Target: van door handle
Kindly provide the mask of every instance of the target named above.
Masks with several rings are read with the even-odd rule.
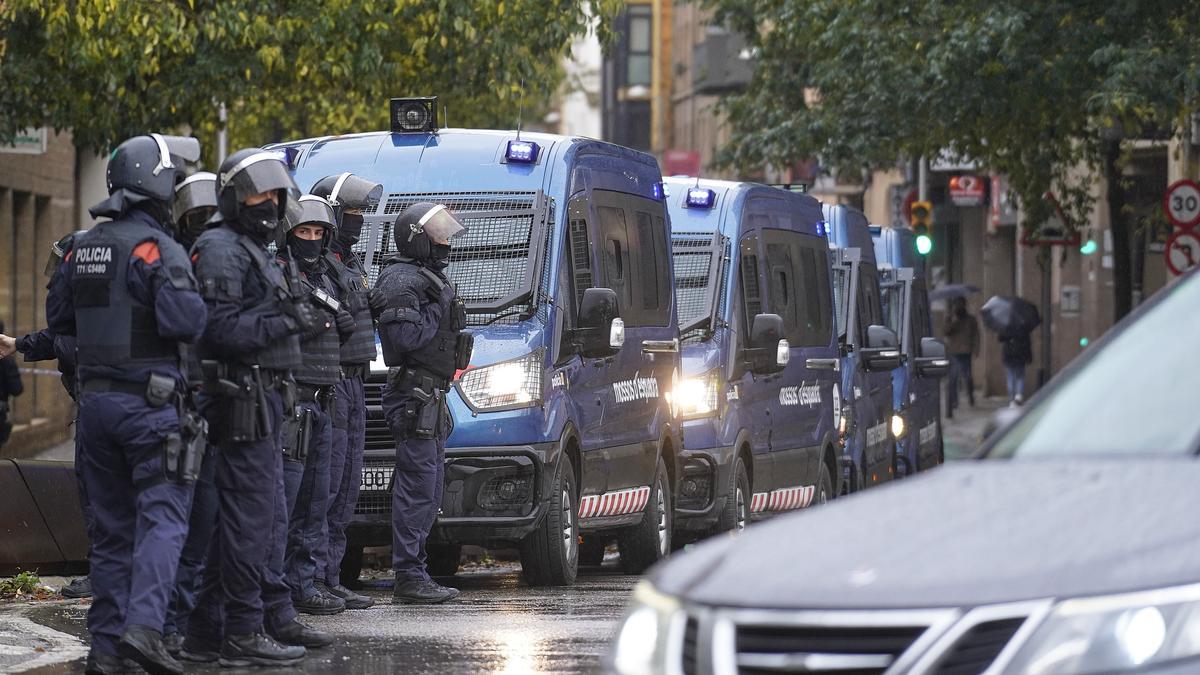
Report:
[[[642,349],[643,353],[677,353],[679,350],[679,339],[672,339],[670,340],[642,340]]]
[[[819,370],[838,371],[840,364],[839,359],[835,358],[808,358],[806,361],[807,368],[813,370]]]

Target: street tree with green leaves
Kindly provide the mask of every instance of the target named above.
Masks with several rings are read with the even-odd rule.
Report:
[[[231,148],[285,139],[387,128],[389,97],[437,94],[453,125],[513,127],[522,108],[527,117],[543,108],[562,80],[560,64],[571,39],[594,29],[604,34],[620,0],[281,0],[271,3],[237,0],[75,0],[71,1],[6,0],[0,4],[0,143],[27,127],[46,125],[71,131],[77,146],[102,152],[126,137],[151,130],[190,129],[204,141],[209,162],[218,124],[218,101],[227,105]]]
[[[750,87],[723,100],[722,105],[732,128],[732,140],[722,155],[727,163],[744,168],[781,165],[815,155],[829,165],[852,171],[895,166],[898,159],[934,155],[945,149],[978,160],[987,170],[1007,176],[1024,210],[1026,227],[1036,227],[1051,215],[1052,205],[1041,197],[1049,190],[1060,200],[1069,228],[1085,226],[1095,203],[1095,187],[1085,175],[1104,176],[1115,242],[1130,240],[1121,216],[1125,203],[1120,166],[1132,140],[1157,130],[1182,131],[1200,103],[1200,3],[1165,0],[996,0],[989,2],[947,2],[939,0],[705,0],[716,10],[716,20],[745,35],[759,57]],[[1115,247],[1115,306],[1118,319],[1131,307],[1130,246]]]

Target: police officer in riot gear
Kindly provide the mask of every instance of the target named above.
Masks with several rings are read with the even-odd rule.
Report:
[[[348,590],[340,576],[340,567],[347,548],[346,529],[354,511],[361,482],[363,456],[365,445],[366,409],[364,383],[370,364],[376,357],[375,331],[369,307],[367,274],[361,259],[354,250],[363,228],[363,212],[373,210],[382,196],[383,186],[350,173],[345,173],[320,179],[313,187],[312,192],[327,198],[334,210],[337,227],[327,255],[328,274],[338,291],[340,301],[354,319],[354,329],[341,344],[341,364],[344,377],[338,382],[332,416],[333,440],[330,464],[330,495],[327,521],[328,533],[324,555],[318,557],[318,587],[342,599],[348,609],[366,609],[373,605],[373,599]]]
[[[196,447],[182,432],[180,398],[185,386],[179,346],[196,340],[204,330],[206,314],[185,250],[168,235],[175,184],[183,179],[184,164],[200,158],[197,140],[155,134],[127,139],[111,155],[106,173],[110,197],[89,210],[93,216],[112,218],[75,237],[51,283],[46,305],[49,328],[56,335],[76,336],[81,473],[93,514],[91,564],[95,595],[87,616],[92,645],[87,669],[90,674],[123,671],[121,657],[132,659],[151,673],[181,673],[183,667],[165,650],[161,634],[181,547],[185,539],[191,490],[188,452]]]
[[[209,546],[197,605],[190,618],[180,658],[232,666],[284,666],[297,664],[305,655],[304,645],[329,644],[333,639],[298,622],[291,607],[275,608],[271,616],[283,625],[264,626],[264,596],[270,592],[287,600],[288,592],[267,571],[273,528],[286,526],[281,430],[285,412],[295,404],[292,371],[300,366],[299,335],[326,323],[306,299],[298,298],[284,270],[266,250],[286,209],[293,182],[279,154],[246,148],[230,155],[217,171],[218,216],[197,241],[192,251],[198,283],[209,313],[208,326],[198,346],[206,396],[204,406],[217,450],[216,479],[219,503],[218,528]]]
[[[433,582],[426,568],[426,542],[440,508],[444,475],[444,444],[451,423],[444,399],[456,370],[470,363],[471,337],[465,332],[465,308],[445,274],[452,238],[465,229],[441,204],[416,203],[401,213],[393,224],[397,253],[388,259],[370,295],[371,309],[377,320],[383,355],[390,372],[383,394],[384,413],[397,443],[393,501],[393,567],[395,574],[393,602],[434,604],[457,598],[458,591]]]
[[[341,379],[340,356],[341,336],[353,331],[354,321],[337,299],[336,290],[327,277],[326,253],[334,230],[334,214],[326,199],[313,195],[303,195],[289,211],[288,220],[278,247],[281,262],[298,268],[302,285],[326,320],[325,326],[301,334],[302,363],[294,372],[299,403],[284,426],[285,483],[291,516],[286,539],[277,533],[276,552],[286,550],[286,559],[277,555],[271,560],[273,572],[284,574],[296,610],[303,613],[325,615],[344,611],[346,603],[341,599],[316,587],[318,556],[323,554],[329,494],[331,438],[330,417],[335,387]]]
[[[174,656],[181,650],[188,619],[195,603],[200,571],[216,525],[218,500],[215,482],[215,460],[210,450],[205,455],[194,489],[189,519],[188,532],[178,565],[175,584],[164,626],[164,644]],[[217,210],[216,176],[210,172],[196,172],[176,186],[172,212],[175,225],[174,234],[177,242],[189,249],[208,226],[208,222]],[[189,359],[187,370],[191,395],[195,396],[202,384],[202,371],[194,349],[188,349]]]

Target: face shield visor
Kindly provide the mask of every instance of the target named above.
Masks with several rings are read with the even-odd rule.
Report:
[[[199,172],[187,178],[175,188],[175,198],[172,205],[172,218],[175,223],[180,224],[186,214],[198,209],[216,209],[218,205],[216,187],[216,175],[209,172]]]
[[[154,133],[149,136],[154,140],[159,150],[159,161],[152,173],[156,176],[166,169],[175,169],[182,172],[186,165],[195,163],[200,159],[201,149],[198,139],[191,137],[172,136]]]
[[[351,173],[342,173],[337,179],[328,197],[328,201],[334,208],[358,210],[369,212],[373,211],[382,197],[383,185],[362,178]]]
[[[452,238],[466,231],[466,227],[448,211],[444,205],[438,204],[427,211],[418,221],[415,227],[410,228],[409,241],[420,231],[425,232],[432,244],[448,245]]]
[[[276,152],[262,151],[250,155],[226,171],[218,175],[217,182],[218,194],[233,186],[237,203],[244,203],[246,199],[255,195],[272,192],[280,192],[279,218],[285,217],[289,192],[294,191],[298,192],[298,188],[289,173],[281,155]]]
[[[327,239],[331,236],[335,228],[333,211],[329,204],[324,198],[315,195],[307,194],[294,201],[289,200],[286,226],[288,232],[302,224],[314,224],[324,226]]]

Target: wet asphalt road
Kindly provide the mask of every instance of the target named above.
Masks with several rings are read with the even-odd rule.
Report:
[[[584,571],[574,587],[532,589],[522,582],[517,568],[504,567],[494,570],[465,572],[445,582],[463,590],[458,602],[439,606],[421,607],[390,604],[390,583],[383,578],[362,591],[377,599],[375,608],[328,617],[303,617],[306,622],[335,634],[338,640],[332,648],[312,651],[300,668],[306,673],[594,673],[636,579],[607,568]],[[55,603],[25,611],[25,616],[48,627],[85,638],[85,603]],[[47,675],[84,672],[83,660],[25,671]],[[187,672],[231,674],[236,670],[188,663]],[[253,669],[252,673],[297,672],[293,669]]]

